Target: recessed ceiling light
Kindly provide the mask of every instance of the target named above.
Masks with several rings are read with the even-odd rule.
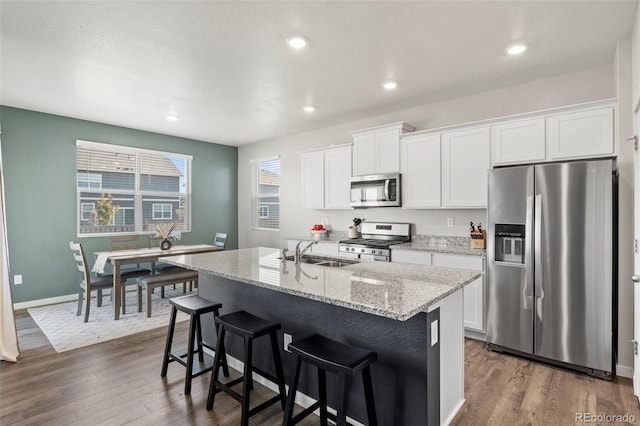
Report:
[[[180,117],[174,114],[170,114],[166,116],[167,120],[172,121],[177,121],[179,118]]]
[[[299,36],[295,36],[290,38],[289,39],[288,37],[287,42],[291,48],[298,49],[305,47],[307,43],[305,39]]]
[[[306,106],[302,109],[306,112],[313,112],[317,109],[313,106],[309,105],[307,106]]]
[[[517,55],[521,54],[526,51],[526,46],[522,44],[516,44],[518,45],[514,45],[507,49],[507,53],[510,55]]]
[[[397,83],[393,81],[388,81],[383,84],[383,87],[388,90],[391,90],[396,88],[397,87]]]

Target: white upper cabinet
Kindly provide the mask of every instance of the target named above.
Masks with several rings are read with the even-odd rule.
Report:
[[[491,127],[491,148],[493,163],[495,165],[527,163],[544,161],[546,157],[545,144],[545,118],[538,118],[536,119],[514,121],[496,125]]]
[[[442,207],[456,207],[485,208],[487,204],[487,171],[490,167],[490,131],[488,126],[442,133]]]
[[[351,148],[350,144],[345,146],[301,153],[302,199],[302,207],[306,209],[350,209]]]
[[[613,107],[596,109],[552,116],[547,118],[547,141],[550,151],[551,160],[560,159],[613,155],[615,151],[614,136]]]
[[[416,128],[406,123],[400,122],[373,128],[350,132],[353,138],[353,176],[384,173],[400,172],[400,136],[404,133],[413,131]]]
[[[401,187],[402,205],[406,208],[432,208],[441,206],[441,146],[439,133],[430,135],[408,136],[403,138],[401,142]]]
[[[352,161],[351,146],[341,148],[331,149],[324,152],[325,157],[324,170],[324,209],[350,209],[350,189],[351,167]]]
[[[306,209],[324,209],[324,151],[316,151],[315,152],[303,153],[301,155],[302,194],[302,207]]]

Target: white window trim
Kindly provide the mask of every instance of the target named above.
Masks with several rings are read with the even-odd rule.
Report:
[[[77,172],[76,179],[76,184],[78,188],[87,189],[102,189],[102,175],[98,173],[84,172]],[[87,177],[87,185],[89,186],[83,187],[79,186],[78,183],[78,175],[81,175],[79,174],[86,175]],[[99,177],[98,182],[94,182],[94,183],[98,183],[98,187],[92,187],[91,184],[91,176],[95,177]]]
[[[280,217],[278,220],[278,228],[266,228],[258,226],[258,220],[265,217],[260,217],[259,212],[259,206],[262,204],[267,204],[260,201],[261,198],[280,197],[280,191],[276,194],[258,194],[258,188],[259,186],[257,172],[258,165],[262,162],[277,160],[281,162],[280,155],[273,155],[249,160],[251,173],[252,189],[252,230],[274,232],[280,232]],[[268,203],[274,205],[276,204],[281,205],[280,201],[277,203]]]
[[[81,205],[80,209],[81,215],[82,215],[81,220],[90,220],[90,218],[84,216],[85,213],[93,213],[91,212],[95,211],[95,203],[88,203],[84,202],[86,203],[80,203]],[[83,207],[85,206],[91,206],[91,210],[89,211],[85,211]]]
[[[192,164],[193,156],[191,155],[159,150],[154,150],[111,144],[81,140],[76,140],[76,147],[90,148],[99,150],[122,153],[140,154],[161,155],[187,160],[185,167],[185,174],[188,178],[184,187],[184,197],[187,199],[182,207],[185,215],[188,215],[189,221],[188,229],[180,232],[191,232],[193,224],[193,218],[191,214],[192,208]],[[143,230],[142,209],[142,199],[145,195],[164,196],[175,196],[176,192],[170,192],[166,193],[150,191],[141,191],[139,179],[135,179],[135,190],[117,190],[118,194],[129,195],[134,195],[134,210],[135,214],[134,223],[135,232],[99,233],[81,233],[81,218],[77,213],[77,237],[82,238],[101,237],[113,235],[139,234],[145,235],[153,232]],[[77,212],[80,212],[80,198],[79,193],[96,193],[96,200],[98,195],[102,190],[102,181],[101,188],[77,188]],[[140,170],[139,157],[138,158],[137,170]],[[77,169],[76,171],[76,188],[77,186]],[[181,196],[176,198],[179,202]],[[173,211],[171,211],[171,216],[173,219]],[[114,197],[114,201],[119,200]],[[89,197],[87,199],[93,199]]]
[[[264,204],[260,204],[258,208],[258,218],[268,218],[269,216],[269,206]],[[266,215],[262,214],[262,210],[263,208],[266,209]]]
[[[152,220],[172,220],[173,218],[173,207],[171,203],[153,203],[152,206]],[[160,206],[160,213],[162,217],[156,217],[156,206]],[[164,217],[165,209],[168,205],[169,209],[169,216],[168,218]]]

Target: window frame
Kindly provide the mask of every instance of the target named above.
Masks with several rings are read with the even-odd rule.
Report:
[[[87,189],[102,189],[102,175],[98,173],[84,172],[77,172],[77,180],[76,184],[78,185],[78,188]],[[87,185],[86,187],[82,186],[83,187],[79,186],[79,176],[81,175],[85,175],[86,177],[86,181]],[[98,187],[96,188],[91,186],[92,183],[97,183],[92,181],[91,177],[95,178],[99,178],[97,179]]]
[[[170,203],[152,203],[152,219],[155,220],[173,220],[173,205]],[[160,206],[161,207],[160,211],[161,215],[161,217],[156,217],[156,206]],[[169,217],[164,217],[164,216],[166,208],[167,206],[168,208]]]
[[[80,208],[81,220],[88,220],[92,219],[88,217],[84,217],[84,214],[87,213],[89,214],[95,211],[95,203],[93,202],[82,202],[84,203],[80,203]],[[84,206],[88,206],[89,205],[93,208],[89,211],[85,211],[83,208]]]
[[[258,207],[258,218],[268,218],[269,216],[269,206],[264,204],[265,203],[261,203]],[[266,209],[266,214],[264,214],[262,209]]]
[[[252,229],[258,231],[279,232],[281,222],[280,213],[278,213],[277,224],[276,228],[263,227],[259,225],[260,219],[266,219],[269,217],[260,217],[260,207],[267,205],[277,205],[279,212],[281,203],[280,197],[281,191],[281,159],[279,155],[272,156],[254,159],[250,160],[252,181]],[[260,165],[265,162],[277,161],[278,161],[278,167],[280,170],[280,183],[277,185],[278,189],[277,193],[273,193],[261,194],[259,190],[260,187],[259,176]],[[263,201],[263,199],[268,199],[271,198],[277,198],[278,202],[268,201]]]
[[[143,208],[144,204],[159,197],[168,197],[172,200],[184,200],[184,204],[178,206],[184,210],[183,229],[179,231],[184,234],[192,231],[192,166],[193,156],[179,153],[126,146],[81,140],[76,140],[76,157],[74,174],[76,191],[76,219],[77,227],[76,232],[78,238],[100,237],[118,235],[143,235],[155,233],[145,228],[147,219],[143,218]],[[78,152],[79,148],[92,149],[122,154],[136,155],[136,165],[133,171],[135,189],[109,189],[114,197],[131,196],[133,201],[134,218],[133,231],[109,232],[82,232],[81,222],[86,219],[81,219],[81,204],[88,204],[80,201],[88,195],[99,197],[100,193],[106,193],[103,184],[103,176],[99,173],[94,173],[100,176],[100,188],[78,187],[78,173],[92,174],[90,171],[78,171]],[[184,170],[180,169],[183,174],[184,184],[177,191],[155,191],[141,189],[142,176],[146,176],[141,170],[141,159],[142,155],[161,156],[170,158],[184,159]],[[171,207],[171,219],[162,220],[174,220],[175,216]],[[115,215],[112,222],[116,220]],[[161,220],[150,218],[150,220]]]

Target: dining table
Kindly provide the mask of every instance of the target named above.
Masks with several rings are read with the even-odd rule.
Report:
[[[128,264],[152,262],[158,261],[162,257],[182,255],[202,253],[219,251],[221,248],[213,245],[203,244],[197,244],[195,245],[179,245],[173,246],[169,249],[163,250],[159,247],[143,248],[127,250],[101,251],[94,253],[95,259],[94,265],[92,271],[98,274],[103,274],[107,262],[113,266],[113,294],[114,320],[119,320],[122,303],[121,296],[121,273],[122,265]]]

